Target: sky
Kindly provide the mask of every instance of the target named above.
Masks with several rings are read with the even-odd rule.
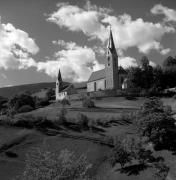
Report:
[[[176,44],[176,0],[170,0],[91,0],[89,1],[83,0],[0,0],[0,87],[13,86],[17,85],[44,82],[54,82],[60,68],[64,81],[75,82],[87,81],[91,73],[103,68],[106,60],[106,54],[107,42],[109,35],[109,27],[111,26],[112,31],[119,59],[120,66],[127,68],[131,66],[138,66],[140,59],[144,55],[148,57],[152,66],[161,65],[164,59],[170,56],[175,56]]]

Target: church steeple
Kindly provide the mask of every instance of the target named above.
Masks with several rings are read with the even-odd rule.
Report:
[[[113,38],[111,27],[110,28],[110,33],[109,37],[108,44],[107,48],[112,51],[116,51],[116,50]]]
[[[111,28],[110,27],[110,31],[107,47],[107,58],[105,72],[106,70],[106,88],[109,89],[118,89],[118,57],[115,46],[114,42]]]
[[[62,82],[62,78],[61,73],[59,68],[58,77],[58,81]]]
[[[59,92],[60,93],[61,90],[63,86],[63,83],[61,73],[59,68],[58,76],[56,82],[56,100]]]

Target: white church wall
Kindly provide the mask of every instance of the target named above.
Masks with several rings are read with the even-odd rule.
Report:
[[[69,99],[68,98],[67,92],[59,92],[61,93],[56,93],[56,99],[57,101],[65,99]]]
[[[101,79],[101,80],[94,81],[92,82],[88,82],[87,85],[87,92],[99,91],[100,90],[105,90],[105,79]]]

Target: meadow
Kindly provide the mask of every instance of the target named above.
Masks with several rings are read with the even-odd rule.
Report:
[[[80,131],[64,127],[57,133],[53,135],[46,134],[35,129],[30,129],[19,127],[0,126],[0,179],[6,180],[10,180],[23,171],[25,162],[26,155],[32,148],[45,146],[52,151],[59,151],[63,149],[67,149],[74,152],[79,156],[83,153],[87,155],[89,162],[93,164],[94,168],[93,174],[97,174],[101,180],[155,180],[155,178],[151,175],[153,170],[149,168],[138,173],[124,172],[120,171],[120,166],[116,166],[114,171],[107,161],[105,161],[106,157],[111,151],[111,147],[96,142],[95,140],[101,140],[108,136],[110,137],[126,133],[127,134],[134,134],[133,124],[118,118],[127,114],[129,115],[139,110],[146,99],[144,98],[138,98],[134,100],[128,100],[122,97],[113,97],[111,98],[106,98],[95,100],[96,108],[91,109],[83,108],[80,101],[71,102],[71,106],[64,106],[67,110],[66,118],[74,118],[76,119],[79,113],[86,115],[89,119],[91,121],[99,119],[107,123],[104,127],[99,125],[97,130],[91,131],[82,130]],[[31,115],[35,117],[46,117],[50,120],[56,120],[58,115],[62,108],[61,104],[55,103],[46,107],[35,110],[28,113],[16,115],[16,119],[25,115]],[[156,153],[165,157],[166,162],[170,169],[168,176],[168,180],[172,180],[176,179],[176,156],[169,151],[165,150]],[[176,103],[174,98],[162,98],[165,105],[171,105],[172,109],[176,112]],[[111,124],[108,124],[109,120],[113,120]]]

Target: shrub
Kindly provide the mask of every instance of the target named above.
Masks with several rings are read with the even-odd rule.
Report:
[[[153,156],[151,150],[146,150],[145,148],[145,144],[142,138],[136,137],[125,136],[120,138],[116,137],[116,139],[114,139],[114,147],[111,153],[110,158],[110,162],[112,166],[114,166],[118,163],[120,163],[121,167],[123,167],[127,164],[131,164],[131,163],[135,162],[139,164],[155,163],[158,159]],[[162,158],[158,157],[159,158],[161,159]]]
[[[62,108],[57,115],[58,121],[60,124],[66,124],[67,122],[67,117],[66,119],[67,111],[65,108]]]
[[[155,177],[160,180],[165,180],[167,176],[169,171],[169,167],[167,165],[166,166],[164,162],[160,161],[159,162],[154,164],[155,169],[156,171],[154,175],[154,177]]]
[[[35,104],[36,108],[44,107],[49,105],[50,103],[48,99],[46,98],[37,98],[36,96],[35,100]]]
[[[90,97],[86,97],[88,98],[84,98],[82,101],[82,106],[88,108],[94,108],[95,106],[94,101],[92,101]]]
[[[35,108],[35,102],[33,97],[28,94],[19,94],[21,95],[16,95],[12,98],[9,100],[8,105],[9,107],[14,108],[17,113],[19,109],[20,108],[25,105],[28,105],[32,107],[33,108]]]
[[[14,116],[17,112],[15,108],[16,107],[13,107],[9,106],[6,112],[7,112],[7,116],[11,118],[15,117]]]
[[[63,106],[70,105],[71,105],[70,101],[67,99],[65,98],[60,101]]]
[[[131,155],[126,148],[123,143],[122,140],[121,140],[116,137],[115,141],[114,142],[114,147],[110,155],[110,159],[109,157],[110,163],[113,167],[114,166],[118,163],[120,163],[121,167],[124,167],[125,164],[130,163],[132,159],[131,160]]]
[[[164,107],[163,103],[159,98],[153,97],[148,99],[144,102],[144,103],[142,107],[142,113],[145,114],[153,113],[157,113],[162,112],[160,113],[164,112]]]
[[[55,179],[62,180],[69,180],[86,179],[88,176],[88,171],[91,167],[91,164],[87,161],[87,157],[83,154],[78,157],[76,157],[74,153],[67,150],[63,150],[59,153],[55,152],[52,152],[48,150],[39,148],[35,148],[28,154],[27,155],[26,163],[24,171],[21,176],[17,177],[16,180],[22,180],[26,179],[30,180],[34,179],[47,180]]]
[[[89,129],[89,125],[88,125],[90,120],[89,119],[87,116],[81,113],[78,113],[77,117],[76,122],[80,127],[81,129],[85,130]]]
[[[18,112],[21,113],[29,112],[33,110],[33,108],[29,105],[24,105],[18,109]]]
[[[136,100],[138,99],[134,96],[130,94],[128,94],[124,97],[128,100]]]
[[[51,88],[49,89],[48,89],[46,93],[46,97],[48,101],[56,99],[55,98],[55,91]]]

